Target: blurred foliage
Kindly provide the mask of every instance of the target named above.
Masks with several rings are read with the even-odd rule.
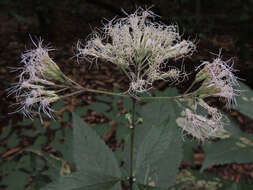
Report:
[[[253,108],[252,110],[253,104],[253,91],[250,87],[245,84],[241,82],[240,83],[240,96],[239,96],[236,98],[237,106],[235,106],[235,109],[239,111],[241,113],[251,118],[253,117]]]
[[[247,190],[252,189],[253,185],[252,183],[247,182],[233,183],[230,181],[226,179],[220,177],[216,175],[205,172],[205,173],[200,172],[197,170],[185,169],[181,171],[180,172],[178,176],[175,185],[169,190],[201,190],[205,189],[212,190]]]
[[[68,174],[73,170],[72,143],[72,129],[67,124],[69,121],[69,112],[65,111],[60,115],[56,115],[59,120],[50,122],[45,120],[43,124],[37,118],[33,120],[26,119],[14,125],[8,125],[2,129],[0,137],[1,146],[2,150],[0,150],[0,188],[7,187],[8,190],[26,189],[33,190],[37,190],[52,181],[55,181],[59,176]],[[58,109],[65,105],[60,101],[52,106]],[[14,184],[13,178],[17,179]]]
[[[225,127],[229,133],[219,140],[212,141],[201,145],[185,137],[183,139],[175,122],[174,119],[180,116],[180,109],[172,102],[157,101],[151,103],[147,102],[143,102],[137,106],[138,125],[136,129],[135,149],[136,153],[136,162],[138,189],[151,189],[150,182],[146,182],[142,175],[143,173],[147,173],[146,168],[141,166],[143,162],[153,165],[149,170],[157,168],[159,172],[159,178],[154,178],[155,180],[162,179],[162,184],[159,180],[154,183],[160,187],[164,187],[170,185],[172,190],[194,189],[201,189],[205,188],[217,190],[226,189],[244,190],[252,188],[250,181],[243,181],[238,184],[231,182],[205,170],[211,167],[236,163],[252,163],[253,157],[253,135],[241,131],[239,123],[229,115],[227,116],[231,122]],[[38,119],[30,120],[26,119],[14,126],[10,125],[4,128],[0,136],[2,148],[0,167],[1,167],[1,181],[2,187],[8,187],[7,189],[17,189],[17,187],[24,187],[24,189],[38,189],[43,187],[48,183],[58,179],[73,172],[81,167],[88,167],[86,163],[80,166],[84,156],[77,159],[78,155],[81,151],[98,151],[97,148],[85,149],[79,148],[80,142],[85,140],[80,132],[75,132],[74,138],[70,121],[72,117],[70,111],[64,111],[65,104],[62,100],[53,105],[55,110],[60,110],[56,116],[58,121],[45,121],[43,126]],[[121,169],[125,177],[128,172],[128,164],[129,123],[131,108],[131,100],[125,98],[102,96],[96,96],[96,100],[93,104],[80,107],[75,110],[75,125],[84,125],[80,118],[92,112],[107,118],[105,121],[114,121],[114,125],[108,124],[108,122],[97,124],[91,127],[96,133],[84,128],[79,130],[86,133],[88,138],[86,144],[90,146],[105,146],[99,143],[96,145],[98,137],[103,137],[115,129],[116,134],[112,136],[116,140],[113,146],[117,147],[114,153],[117,163],[121,163]],[[194,158],[195,151],[201,146],[206,156],[201,169],[196,169]],[[173,96],[179,93],[174,89],[169,89],[162,92],[158,92],[154,95],[161,96]],[[183,160],[192,166],[188,169],[180,171],[177,177],[178,169],[181,160]],[[241,83],[241,90],[250,98],[252,90]],[[247,109],[250,104],[243,104],[238,107],[238,111]],[[120,180],[115,178],[112,182],[107,184],[106,188],[111,187]],[[11,181],[15,178],[21,179],[14,183]],[[14,130],[18,128],[23,128],[18,133]],[[73,150],[73,139],[77,139]],[[106,172],[109,168],[99,168]],[[111,157],[108,152],[103,154]],[[164,176],[170,180],[164,181]],[[158,155],[166,159],[160,159]],[[75,165],[78,159],[79,164]],[[72,153],[76,148],[76,153]],[[100,160],[99,155],[96,159]],[[76,154],[75,159],[72,156]],[[105,162],[110,159],[104,159]],[[99,185],[95,188],[101,188]],[[103,178],[110,181],[111,179]]]

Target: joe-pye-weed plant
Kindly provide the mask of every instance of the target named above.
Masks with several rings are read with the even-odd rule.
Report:
[[[52,119],[54,110],[49,105],[66,97],[89,92],[99,94],[110,95],[131,100],[131,106],[124,122],[128,122],[124,137],[124,146],[119,156],[110,150],[99,137],[77,114],[73,113],[73,154],[75,162],[76,171],[70,174],[61,176],[58,180],[41,188],[45,190],[120,190],[122,183],[130,189],[168,189],[174,183],[182,157],[181,140],[189,137],[200,142],[208,141],[214,138],[224,137],[228,132],[224,127],[229,124],[228,118],[216,108],[206,103],[204,98],[217,97],[226,102],[226,106],[230,107],[236,104],[235,97],[239,95],[239,83],[230,62],[222,59],[221,53],[214,57],[212,61],[204,61],[192,72],[196,72],[195,80],[183,94],[178,94],[176,88],[171,88],[162,94],[158,92],[153,95],[150,91],[153,87],[154,82],[165,81],[171,84],[177,84],[188,79],[183,63],[175,65],[175,60],[182,60],[190,57],[196,50],[196,42],[189,40],[184,40],[179,31],[177,25],[170,25],[154,22],[156,15],[148,10],[144,10],[140,8],[134,13],[123,18],[111,20],[101,28],[93,32],[85,43],[78,43],[77,47],[78,51],[77,56],[79,60],[84,59],[96,64],[101,64],[105,62],[116,65],[120,72],[128,78],[129,84],[128,90],[123,92],[113,92],[87,88],[72,80],[63,73],[54,61],[50,57],[48,53],[54,49],[43,46],[42,41],[34,42],[35,48],[24,53],[21,57],[23,66],[17,69],[19,73],[19,82],[9,89],[9,94],[15,95],[18,107],[17,111],[32,119],[35,115],[40,117],[42,123],[45,115]],[[152,102],[146,106],[144,102]]]

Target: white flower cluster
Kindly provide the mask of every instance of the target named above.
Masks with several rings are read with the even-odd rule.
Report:
[[[201,82],[201,86],[191,94],[196,98],[195,105],[192,112],[190,109],[186,109],[184,115],[186,117],[181,117],[177,119],[177,124],[194,137],[202,141],[211,137],[218,137],[226,132],[223,127],[225,123],[222,115],[217,109],[212,107],[205,103],[203,99],[207,97],[218,97],[225,98],[226,104],[228,107],[236,103],[235,96],[239,95],[239,90],[235,89],[235,86],[238,86],[239,84],[237,80],[238,78],[233,74],[234,70],[228,63],[222,60],[220,55],[215,59],[211,63],[207,61],[203,62],[196,70],[200,70],[197,74],[195,80],[193,84]],[[197,114],[196,111],[198,104],[208,112],[208,116],[209,117]]]
[[[42,41],[39,41],[38,46],[33,42],[36,48],[25,52],[21,57],[21,62],[23,65],[22,67],[15,69],[20,72],[19,77],[19,82],[9,89],[8,90],[8,95],[14,94],[19,103],[17,103],[19,107],[16,112],[21,112],[27,117],[32,118],[32,113],[39,113],[44,112],[48,117],[52,118],[51,112],[53,111],[50,107],[50,103],[54,102],[60,99],[59,93],[67,89],[66,82],[67,78],[61,71],[54,61],[50,58],[48,52],[53,50],[42,46]]]
[[[127,17],[111,21],[103,28],[102,33],[94,33],[87,45],[83,47],[79,44],[78,47],[79,52],[78,56],[88,59],[90,61],[94,61],[94,59],[102,59],[115,64],[119,66],[129,78],[130,82],[129,91],[133,93],[133,94],[147,91],[155,80],[169,80],[172,82],[178,81],[181,76],[186,76],[180,70],[173,66],[169,66],[168,63],[170,59],[177,59],[189,56],[195,51],[195,46],[193,42],[186,40],[182,40],[176,25],[170,25],[168,26],[163,24],[152,22],[151,21],[156,16],[150,11],[138,9],[135,13],[127,16]],[[165,67],[168,71],[162,71]]]
[[[151,88],[156,80],[165,80],[171,82],[179,82],[185,78],[186,74],[182,65],[180,69],[171,64],[171,60],[183,58],[191,55],[196,49],[195,44],[191,41],[182,39],[179,33],[176,25],[166,25],[154,22],[155,16],[151,11],[139,8],[134,14],[129,15],[125,18],[113,20],[104,26],[101,32],[94,32],[90,39],[84,47],[78,42],[78,57],[87,59],[92,62],[101,59],[114,64],[118,66],[129,79],[129,92],[132,97],[137,97],[139,93],[147,92]],[[185,101],[189,101],[191,105],[183,111],[184,116],[177,119],[177,124],[194,137],[202,141],[211,137],[218,137],[224,133],[223,127],[225,123],[222,115],[217,109],[212,107],[205,103],[203,99],[207,97],[220,97],[226,99],[227,106],[236,103],[235,98],[240,92],[233,87],[240,85],[233,73],[235,71],[229,63],[222,60],[220,55],[211,62],[206,61],[196,68],[198,72],[194,81],[190,87],[181,97],[185,97]],[[39,41],[38,45],[34,44],[37,48],[25,52],[21,57],[23,66],[16,70],[20,71],[19,77],[19,81],[16,85],[9,89],[9,94],[15,94],[16,98],[20,101],[18,111],[23,112],[25,116],[32,117],[32,113],[39,113],[43,112],[50,117],[53,110],[50,107],[50,103],[54,102],[63,97],[69,96],[86,90],[97,91],[90,89],[85,89],[62,73],[60,69],[57,65],[49,56],[48,52],[53,49],[42,47],[42,41]],[[199,115],[197,111],[199,105],[207,111],[207,115]],[[200,86],[197,90],[188,93],[196,83]],[[77,92],[66,94],[72,89],[78,90]]]
[[[181,117],[176,120],[177,124],[185,131],[200,141],[205,141],[205,140],[210,138],[219,137],[223,135],[225,131],[223,127],[224,124],[222,120],[222,115],[214,108],[210,108],[214,111],[211,115],[211,118],[204,117],[204,116],[193,113],[189,108],[184,111],[185,117]]]
[[[239,86],[239,84],[237,80],[238,78],[233,74],[234,70],[233,67],[228,64],[228,62],[223,61],[219,55],[214,61],[210,63],[210,62],[206,61],[201,64],[197,69],[201,67],[203,67],[197,75],[196,77],[196,81],[200,81],[203,80],[202,84],[198,91],[197,92],[200,96],[202,98],[213,96],[216,97],[221,97],[226,99],[227,105],[228,107],[236,103],[235,96],[239,95],[239,91],[235,89],[235,86]]]

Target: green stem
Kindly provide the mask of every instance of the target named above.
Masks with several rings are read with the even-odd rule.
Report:
[[[64,74],[62,72],[62,75],[65,79],[71,83],[74,83],[72,84],[76,85],[77,88],[82,89],[83,87],[79,84],[68,77]]]
[[[130,139],[131,137],[130,142],[130,175],[129,180],[130,190],[134,189],[133,188],[134,179],[133,170],[133,162],[134,146],[134,139],[135,127],[135,123],[136,107],[136,99],[132,97],[132,119],[130,127],[131,130]]]
[[[119,96],[123,97],[130,98],[131,96],[125,94],[110,92],[101,90],[89,89],[85,89],[85,91],[90,92],[102,94],[115,96]]]
[[[64,98],[76,95],[86,91],[85,89],[81,89],[83,90],[76,91],[72,93],[62,96],[60,96],[60,98]]]
[[[194,94],[192,93],[188,93],[190,94],[186,94],[175,96],[167,96],[169,97],[164,96],[150,97],[141,97],[137,99],[141,100],[161,100],[176,99],[180,99],[188,97],[190,97]]]
[[[166,99],[164,100],[171,99],[177,99],[177,98],[179,99],[187,97],[192,96],[192,93],[188,93],[190,94],[178,95],[180,96],[175,96],[165,97],[167,96],[161,97],[160,96],[154,97],[139,97],[136,99],[141,100],[161,100]],[[99,90],[89,89],[85,89],[85,91],[90,92],[103,94],[116,96],[120,96],[126,98],[132,98],[132,97],[126,94],[118,93],[110,92]]]
[[[184,93],[185,94],[187,94],[192,88],[196,83],[194,80],[191,85],[189,87]]]
[[[61,98],[69,97],[83,92],[89,92],[101,94],[116,96],[119,96],[125,98],[132,98],[132,97],[126,94],[110,92],[101,90],[90,89],[84,88],[82,87],[81,89],[77,88],[78,89],[79,89],[78,91],[68,94],[64,96],[61,96]],[[180,99],[193,96],[195,94],[191,93],[187,93],[189,94],[185,94],[177,96],[173,96],[165,97],[167,96],[148,97],[138,97],[137,99],[141,101],[146,100],[161,100],[176,99]]]

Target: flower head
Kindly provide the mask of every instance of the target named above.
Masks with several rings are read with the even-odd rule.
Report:
[[[42,112],[51,118],[52,116],[51,114],[54,110],[50,108],[50,104],[59,100],[62,96],[68,90],[75,85],[71,80],[62,73],[60,69],[57,65],[50,57],[48,53],[51,49],[42,46],[42,41],[40,40],[37,45],[34,43],[36,49],[29,50],[22,54],[21,59],[22,67],[16,69],[20,71],[18,84],[17,83],[8,89],[8,95],[14,94],[18,102],[19,107],[16,112],[22,112],[26,116],[32,118],[33,113],[38,113],[42,119],[40,113]]]
[[[40,40],[37,45],[34,43],[36,47],[35,49],[29,50],[25,52],[25,53],[21,55],[21,62],[24,66],[19,69],[23,72],[19,75],[19,79],[20,81],[29,79],[31,80],[35,80],[39,78],[45,78],[49,79],[58,80],[63,83],[62,73],[60,69],[57,65],[49,56],[48,52],[53,50],[53,49],[41,46],[43,41]]]
[[[202,98],[208,97],[211,96],[222,97],[226,99],[227,105],[228,106],[235,103],[235,96],[238,95],[239,91],[233,87],[240,85],[239,84],[237,80],[237,77],[233,74],[234,70],[228,63],[228,62],[223,61],[219,55],[212,63],[211,61],[211,63],[207,61],[203,62],[197,69],[198,71],[200,67],[203,67],[198,73],[196,76],[195,82],[203,81],[201,87],[195,92]]]
[[[207,139],[211,138],[220,137],[225,131],[223,127],[222,117],[221,116],[223,115],[219,114],[217,116],[217,109],[214,114],[210,119],[200,115],[193,113],[190,109],[186,109],[184,112],[185,117],[181,117],[176,120],[177,124],[185,131],[192,136],[200,141],[204,141]]]
[[[168,80],[178,81],[180,76],[180,70],[168,64],[171,59],[177,59],[189,56],[195,51],[195,47],[194,43],[188,40],[182,40],[176,25],[166,25],[154,22],[151,21],[155,16],[151,11],[139,9],[133,14],[129,15],[125,18],[118,19],[111,21],[104,27],[100,33],[96,33],[95,32],[85,47],[78,46],[79,53],[78,56],[88,59],[90,61],[94,61],[94,59],[102,59],[112,63],[118,65],[128,77],[130,81],[129,91],[133,93],[144,92],[152,87],[152,83],[156,80]],[[164,69],[168,69],[168,71],[163,71]]]

